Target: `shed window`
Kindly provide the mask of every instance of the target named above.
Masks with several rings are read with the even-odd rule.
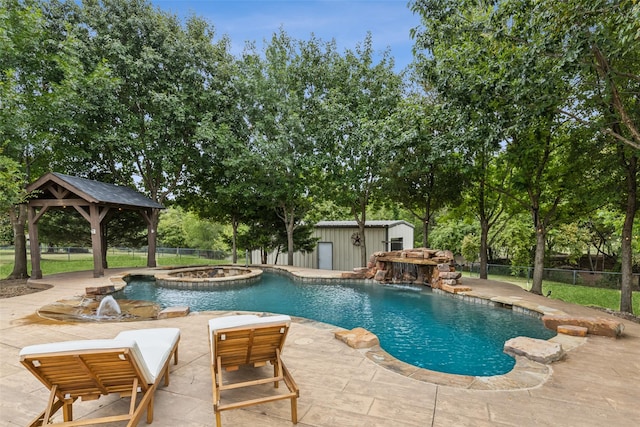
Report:
[[[392,238],[391,241],[391,246],[390,250],[392,251],[401,250],[403,249],[403,238],[399,237],[401,238]]]

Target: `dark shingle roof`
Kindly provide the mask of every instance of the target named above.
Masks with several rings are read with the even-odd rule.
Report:
[[[127,187],[102,182],[59,173],[53,172],[52,174],[66,184],[70,190],[91,202],[96,203],[100,203],[162,209],[164,206],[150,199],[137,191]]]

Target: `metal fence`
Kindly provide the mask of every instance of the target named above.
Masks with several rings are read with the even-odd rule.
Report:
[[[543,280],[551,281],[568,284],[613,289],[620,289],[621,273],[611,272],[549,268],[545,268],[543,274]],[[224,251],[188,248],[181,248],[159,247],[156,251],[156,258],[169,257],[192,257],[216,260],[224,260],[230,255]],[[42,246],[41,251],[42,257],[49,257],[64,261],[70,261],[88,258],[92,257],[92,249],[85,247],[64,247],[60,246],[48,247]],[[533,267],[489,264],[488,269],[488,277],[498,280],[508,277],[517,277],[530,283],[533,276]],[[106,255],[126,255],[133,257],[147,257],[147,248],[110,247]],[[0,263],[13,262],[14,250],[13,246],[0,247]],[[468,272],[472,276],[479,276],[479,263],[473,263],[465,266],[456,266],[459,271]],[[633,290],[640,290],[640,274],[635,272]],[[29,256],[29,250],[27,246],[27,256]]]
[[[179,258],[183,256],[220,260],[228,257],[228,252],[217,250],[198,249],[190,248],[178,248],[160,247],[156,249],[156,257],[161,258],[164,256],[178,257]],[[92,249],[87,247],[42,246],[40,252],[43,257],[55,257],[56,260],[65,260],[69,261],[87,258],[92,256]],[[107,249],[107,255],[127,255],[133,257],[147,257],[147,248],[111,247]],[[4,258],[9,258],[13,259],[14,253],[14,246],[4,246],[0,248],[0,261]],[[27,245],[27,257],[30,253],[30,249]]]
[[[543,273],[543,280],[551,281],[568,284],[611,289],[620,289],[621,285],[621,273],[615,272],[562,269],[556,268],[544,268]],[[488,278],[507,277],[518,277],[525,280],[529,284],[533,277],[533,267],[504,265],[492,264],[488,264],[487,269]],[[479,264],[473,263],[467,266],[463,266],[459,267],[460,270],[470,272],[471,275],[479,275]],[[633,290],[640,290],[640,273],[634,273]]]

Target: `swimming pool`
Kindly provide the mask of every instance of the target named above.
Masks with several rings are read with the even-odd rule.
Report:
[[[432,293],[430,288],[386,285],[374,283],[309,284],[295,281],[278,274],[264,273],[261,281],[253,285],[224,285],[214,290],[191,290],[157,287],[151,279],[135,278],[121,291],[115,295],[117,299],[137,299],[158,302],[163,308],[171,306],[189,306],[191,311],[232,310],[280,313],[312,319],[349,329],[360,326],[377,335],[384,350],[400,360],[421,367],[446,373],[481,376],[504,374],[513,368],[516,360],[503,353],[504,342],[512,337],[523,336],[544,339],[552,338],[556,333],[545,328],[540,320],[511,310],[469,303],[444,295]]]

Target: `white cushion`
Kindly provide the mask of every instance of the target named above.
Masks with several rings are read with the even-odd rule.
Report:
[[[130,349],[133,358],[139,366],[146,382],[151,385],[154,381],[156,376],[149,369],[146,361],[141,350],[134,339],[99,339],[97,340],[81,340],[60,342],[41,344],[24,347],[19,353],[19,357],[53,353],[75,353],[87,350],[107,350],[123,348]]]
[[[153,383],[158,376],[162,374],[162,369],[168,359],[171,355],[171,351],[180,337],[180,330],[177,328],[155,328],[153,329],[145,329],[125,331],[118,334],[115,339],[134,340],[139,348],[148,369],[153,377]]]
[[[277,315],[261,317],[254,315],[232,315],[210,319],[209,322],[209,334],[211,362],[213,365],[215,362],[214,358],[215,350],[215,342],[213,338],[213,333],[218,330],[222,329],[256,325],[262,325],[272,323],[280,323],[285,322],[289,324],[291,320],[290,316],[286,315]]]
[[[290,323],[291,319],[289,315],[278,315],[261,317],[254,315],[233,315],[231,316],[227,316],[216,318],[209,320],[209,328],[211,333],[217,330],[221,329],[246,326],[267,324],[270,323],[278,323],[285,322]]]

